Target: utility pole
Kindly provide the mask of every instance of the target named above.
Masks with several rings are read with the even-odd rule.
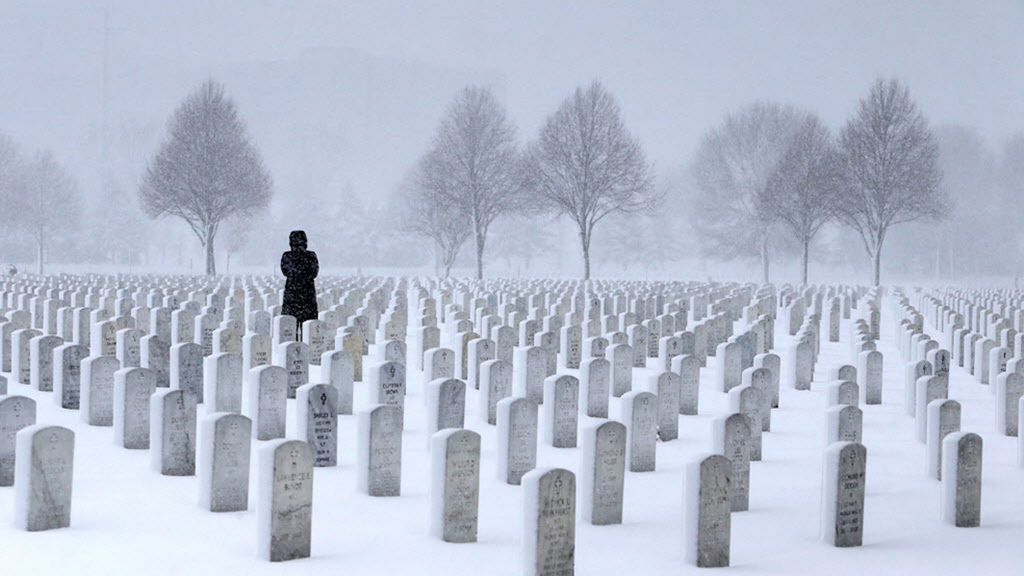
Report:
[[[101,92],[100,147],[101,151],[100,166],[100,186],[101,198],[105,187],[108,174],[108,117],[109,77],[109,41],[110,31],[108,10],[104,8],[103,17],[103,37],[101,77]]]

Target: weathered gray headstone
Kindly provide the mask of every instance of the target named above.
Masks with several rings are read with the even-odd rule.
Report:
[[[354,363],[349,352],[342,350],[325,352],[321,357],[321,378],[326,379],[328,383],[336,388],[338,395],[338,415],[349,415],[353,414],[354,376]]]
[[[402,438],[403,418],[402,409],[397,406],[378,404],[359,414],[358,453],[358,461],[357,468],[359,489],[371,496],[399,496],[401,491]]]
[[[243,511],[248,509],[251,437],[252,422],[248,417],[234,413],[216,413],[204,417],[200,425],[198,441],[197,467],[200,489],[200,507],[213,512],[224,512]]]
[[[203,381],[203,351],[200,345],[189,342],[173,345],[170,349],[170,388],[175,389],[181,389],[190,392],[198,399],[204,398]]]
[[[328,384],[307,384],[297,389],[296,400],[296,430],[299,436],[309,444],[314,453],[314,466],[319,467],[336,466],[338,460],[337,389]]]
[[[150,427],[151,465],[154,470],[163,475],[172,476],[191,476],[195,474],[196,433],[197,429],[196,398],[185,390],[160,389],[153,394],[150,400]]]
[[[573,472],[559,468],[540,468],[527,473],[523,478],[523,575],[528,576],[569,576],[574,574],[575,557],[576,481]]]
[[[210,414],[217,412],[230,412],[241,413],[243,371],[241,354],[232,352],[227,352],[207,356],[204,360],[204,368],[203,373],[205,397],[202,399],[205,413]]]
[[[114,372],[114,394],[113,427],[115,444],[127,449],[150,449],[150,398],[155,391],[155,375],[151,370],[143,368],[125,368]]]
[[[16,436],[19,430],[36,424],[36,402],[32,398],[16,395],[0,397],[0,487],[13,485],[15,477],[16,447]]]
[[[427,383],[427,438],[428,446],[434,433],[447,428],[464,428],[465,418],[466,386],[463,381],[452,378],[440,378]]]
[[[256,440],[269,440],[285,437],[286,428],[287,388],[287,372],[283,367],[271,365],[262,365],[250,370],[246,377],[247,392],[244,399],[243,413],[253,420],[252,431]]]
[[[274,440],[260,449],[259,457],[259,476],[257,480],[258,549],[260,558],[274,562],[310,557],[311,542],[313,479],[313,457],[311,448],[302,440]]]
[[[727,567],[730,561],[731,509],[730,488],[733,465],[725,456],[715,454],[698,457],[685,467],[683,505],[684,527],[684,557],[687,563],[701,567]]]
[[[961,421],[961,404],[955,400],[945,399],[935,399],[927,405],[927,469],[930,477],[941,480],[942,464],[942,441],[948,434],[960,431]]]
[[[744,511],[749,509],[749,491],[751,440],[751,433],[754,427],[746,414],[734,413],[730,415],[717,418],[712,422],[712,450],[727,457],[732,465],[730,477],[729,492],[732,511]]]
[[[497,406],[497,442],[498,446],[497,463],[497,474],[500,482],[516,485],[520,484],[523,475],[536,467],[538,427],[538,407],[535,402],[527,398],[512,397],[501,400]]]
[[[982,466],[983,440],[980,435],[969,432],[954,432],[944,438],[942,444],[942,499],[941,514],[944,521],[957,527],[975,527],[980,526],[981,504]]]
[[[607,421],[599,425],[584,428],[580,464],[580,518],[595,525],[622,524],[627,432],[624,425],[615,421]]]
[[[14,523],[16,528],[28,531],[39,531],[70,527],[73,479],[75,435],[73,431],[63,427],[38,424],[23,428],[16,434],[16,443]]]
[[[623,395],[622,400],[622,416],[627,432],[626,453],[628,469],[632,472],[643,472],[654,471],[656,466],[657,420],[658,412],[657,399],[655,395],[647,392],[636,390]]]
[[[826,411],[826,447],[836,442],[855,442],[860,443],[862,439],[863,421],[863,414],[859,406],[842,404],[830,407]]]
[[[430,533],[446,542],[461,543],[477,541],[480,470],[480,455],[481,439],[479,434],[470,430],[448,428],[435,433],[432,437],[431,453],[432,463],[430,503]]]
[[[83,421],[92,426],[113,426],[114,398],[114,375],[120,368],[120,364],[114,356],[93,356],[81,360],[80,383],[80,415]]]
[[[864,506],[866,475],[866,449],[862,444],[851,442],[838,442],[829,446],[825,452],[823,477],[821,539],[837,547],[853,547],[862,545],[864,525]]]
[[[559,448],[575,448],[577,444],[579,403],[579,383],[577,378],[567,375],[554,375],[546,378],[544,384],[544,397],[546,401],[542,407],[542,436],[544,444]]]
[[[501,400],[512,395],[512,365],[502,360],[495,359],[484,361],[479,367],[479,414],[482,421],[492,425],[496,423],[496,405]]]

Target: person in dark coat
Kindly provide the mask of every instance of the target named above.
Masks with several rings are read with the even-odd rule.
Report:
[[[292,231],[289,238],[290,250],[282,254],[280,269],[286,278],[282,314],[295,317],[297,325],[297,335],[301,341],[302,324],[307,320],[318,319],[318,307],[314,280],[320,271],[316,253],[307,250],[307,238],[304,231]]]

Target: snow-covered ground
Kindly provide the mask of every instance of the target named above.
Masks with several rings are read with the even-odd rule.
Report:
[[[72,527],[31,534],[13,529],[13,488],[0,488],[0,575],[78,574],[308,574],[313,570],[346,575],[418,574],[422,576],[464,574],[519,575],[522,490],[496,480],[496,429],[479,421],[476,390],[467,397],[467,426],[483,434],[479,542],[471,544],[448,544],[428,536],[429,468],[420,375],[411,369],[403,449],[403,486],[400,498],[372,498],[356,492],[356,417],[340,416],[340,466],[315,470],[312,558],[280,564],[265,563],[256,556],[256,511],[215,514],[199,509],[196,478],[163,477],[150,470],[148,452],[115,448],[111,429],[85,426],[77,411],[59,409],[48,394],[11,382],[8,393],[32,396],[38,401],[38,422],[65,425],[77,432]],[[885,304],[879,349],[885,356],[883,405],[864,407],[864,440],[868,455],[864,547],[836,549],[818,541],[821,470],[824,430],[824,381],[829,368],[848,361],[848,321],[839,345],[823,341],[812,392],[797,392],[783,385],[780,406],[772,416],[773,431],[764,435],[764,461],[752,463],[750,510],[732,515],[732,566],[724,571],[753,575],[1024,575],[1024,469],[1016,464],[1016,439],[994,434],[994,396],[961,368],[953,367],[949,395],[963,405],[963,430],[980,433],[985,441],[981,528],[954,528],[939,521],[940,483],[926,476],[925,445],[915,442],[913,419],[903,413],[903,366],[892,338],[890,307]],[[709,447],[711,418],[726,412],[726,397],[710,389],[715,370],[713,361],[702,372],[700,416],[680,417],[680,439],[658,445],[656,473],[626,473],[624,524],[616,526],[577,525],[576,569],[579,575],[696,573],[682,561],[682,465]],[[540,447],[537,464],[578,469],[579,450]],[[777,321],[777,351],[781,356],[791,340]],[[367,390],[356,383],[356,410],[369,404]],[[652,369],[635,370],[634,384],[645,382]],[[611,417],[618,418],[619,400],[612,398]],[[294,434],[294,412],[290,405],[289,434]]]

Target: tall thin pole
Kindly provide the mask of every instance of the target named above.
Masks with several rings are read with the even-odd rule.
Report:
[[[100,129],[101,147],[100,170],[100,182],[101,194],[106,185],[108,166],[108,117],[109,55],[109,38],[110,34],[109,21],[109,12],[104,8],[103,19],[103,41],[101,77],[101,108]]]

